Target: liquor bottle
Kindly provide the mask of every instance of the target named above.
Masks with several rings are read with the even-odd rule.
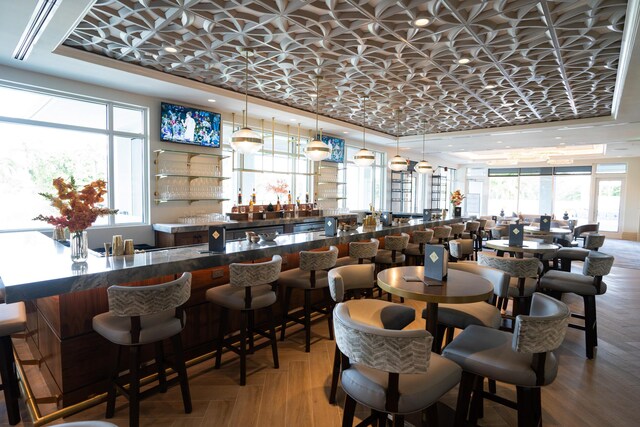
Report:
[[[305,203],[308,204],[310,203],[310,199],[308,191],[305,195]]]
[[[299,209],[300,205],[300,199],[299,194],[296,198],[296,205]]]
[[[256,193],[255,188],[253,188],[251,196],[251,199],[254,205],[256,202]]]
[[[242,205],[242,195],[241,188],[239,188],[238,193],[237,199],[237,203],[238,205]]]
[[[237,213],[238,211],[237,204],[236,206],[235,202],[232,208],[232,212],[231,210],[232,213]]]
[[[291,193],[289,190],[287,197],[287,204],[292,204],[292,198]]]
[[[282,209],[279,198],[279,196],[277,197],[276,212],[280,212]]]

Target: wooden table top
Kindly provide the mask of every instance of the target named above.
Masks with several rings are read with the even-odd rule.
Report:
[[[509,246],[509,240],[489,240],[483,244],[488,248],[508,252],[516,252],[540,254],[554,252],[560,247],[559,245],[550,243],[543,243],[525,240],[522,246]]]
[[[525,233],[537,235],[567,235],[573,232],[569,229],[560,228],[554,227],[550,228],[550,231],[541,231],[539,227],[528,226],[524,226]]]
[[[481,276],[460,270],[448,269],[448,276],[446,281],[441,282],[424,278],[425,282],[408,282],[402,277],[417,276],[423,279],[424,273],[424,266],[411,266],[407,267],[398,267],[386,269],[378,274],[378,284],[383,290],[399,296],[430,303],[467,303],[485,301],[493,294],[493,284]]]

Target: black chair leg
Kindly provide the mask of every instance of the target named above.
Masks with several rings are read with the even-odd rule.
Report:
[[[4,395],[9,423],[12,425],[18,424],[21,420],[18,400],[19,396],[19,389],[11,338],[9,335],[0,337],[0,373],[2,380]]]
[[[115,382],[118,378],[119,368],[119,364],[122,350],[122,346],[117,346],[115,361],[109,380],[107,396],[107,402],[106,413],[105,418],[109,419],[114,417],[115,412],[116,391]]]
[[[181,393],[183,401],[184,410],[187,414],[192,412],[192,405],[188,380],[182,345],[181,336],[180,334],[175,334],[171,339],[172,344],[175,355],[175,369],[178,375],[181,389]]]
[[[330,341],[335,339],[334,335],[333,320],[333,313],[331,301],[332,301],[329,288],[324,288],[324,297],[326,302],[327,312],[328,310],[327,318],[329,330],[329,337]]]
[[[331,387],[329,398],[329,403],[334,404],[336,403],[337,388],[341,366],[341,354],[336,344],[334,356],[334,360],[332,376]]]
[[[164,365],[164,350],[162,342],[156,342],[155,345],[156,361],[158,378],[159,386],[159,393],[166,393],[167,389],[166,375]]]
[[[404,417],[403,415],[395,414],[393,416],[393,426],[396,427],[404,427]]]
[[[469,421],[473,424],[471,425],[476,425],[478,419],[483,417],[483,405],[484,401],[483,397],[484,383],[484,378],[479,376],[475,376],[474,380],[473,389],[473,393],[470,406],[470,414]]]
[[[539,387],[530,388],[526,387],[516,387],[518,419],[518,427],[539,427],[541,424],[541,418],[536,415],[541,413],[541,407],[536,407],[536,401],[540,401],[539,395],[540,391]]]
[[[240,340],[239,344],[240,362],[240,385],[243,386],[246,384],[246,357],[247,323],[248,312],[242,311],[240,318]]]
[[[594,355],[594,348],[597,344],[596,327],[597,329],[596,317],[595,296],[583,296],[584,303],[585,315],[585,335],[586,357],[589,359],[593,359]]]
[[[343,413],[343,418],[342,427],[352,427],[353,425],[354,418],[356,406],[356,401],[348,395],[346,395]]]
[[[310,352],[311,325],[311,291],[305,288],[304,293],[304,318],[305,340],[305,352]]]
[[[227,324],[228,320],[228,309],[221,307],[220,312],[219,324],[217,345],[216,354],[215,368],[219,369],[221,365],[221,360],[225,337]]]
[[[272,348],[272,352],[274,364],[274,369],[279,369],[279,362],[277,345],[277,341],[275,327],[275,321],[273,317],[273,310],[271,305],[267,309],[267,313],[270,320],[270,339]]]
[[[129,367],[130,375],[129,400],[129,409],[130,427],[139,427],[139,398],[140,390],[139,378],[140,350],[140,346],[136,345],[129,346],[130,356],[130,369]]]
[[[288,312],[293,288],[287,287],[285,290],[285,297],[283,301],[282,310],[282,314],[283,318],[281,327],[281,331],[280,340],[284,342],[285,336],[286,326],[288,318]]]
[[[455,427],[461,427],[465,426],[467,421],[470,407],[471,397],[473,390],[475,381],[475,377],[472,373],[464,372],[462,374],[457,400],[455,416]]]
[[[254,354],[254,339],[255,317],[255,312],[252,310],[248,311],[247,310],[248,322],[248,334],[249,350],[249,354]]]

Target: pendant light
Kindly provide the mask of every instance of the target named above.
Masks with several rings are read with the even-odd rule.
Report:
[[[307,146],[305,150],[305,156],[312,161],[321,161],[331,157],[331,147],[330,147],[322,141],[322,137],[319,131],[318,123],[319,107],[319,87],[321,76],[317,75],[316,78],[316,126],[315,137]]]
[[[397,148],[396,155],[390,160],[388,165],[391,170],[396,172],[407,171],[407,163],[406,159],[399,155],[399,117],[400,113],[398,109],[396,112],[396,134]]]
[[[427,161],[423,159],[425,159],[425,143],[427,128],[426,130],[427,125],[426,121],[423,122],[424,130],[423,134],[422,151],[422,160],[415,165],[414,168],[415,171],[420,174],[426,174],[433,171],[431,164]]]
[[[232,134],[230,144],[233,150],[242,154],[251,154],[260,150],[263,146],[263,140],[260,135],[252,131],[248,126],[248,70],[249,56],[253,56],[254,52],[245,48],[242,53],[245,59],[245,113],[243,119],[243,127]]]
[[[367,167],[372,165],[375,161],[375,154],[372,152],[366,149],[366,140],[365,142],[366,129],[365,125],[366,119],[366,101],[369,97],[363,97],[363,122],[362,126],[363,132],[363,148],[358,151],[354,157],[354,163],[358,166],[363,167]]]

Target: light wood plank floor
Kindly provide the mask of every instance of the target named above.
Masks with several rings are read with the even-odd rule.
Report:
[[[326,321],[319,321],[313,324],[315,335],[311,353],[304,353],[303,334],[298,333],[279,343],[280,369],[273,369],[269,348],[259,351],[248,359],[248,381],[245,387],[238,386],[239,363],[236,357],[226,354],[222,369],[216,371],[211,360],[188,369],[193,400],[193,412],[187,415],[182,412],[179,387],[172,387],[167,393],[154,396],[141,403],[141,426],[268,426],[340,426],[344,396],[340,391],[337,406],[328,404],[328,398],[334,343],[328,340]],[[557,381],[543,389],[543,418],[545,426],[636,426],[640,421],[640,406],[637,402],[640,391],[640,270],[615,266],[607,278],[608,292],[597,298],[599,329],[599,346],[594,360],[588,361],[584,355],[584,332],[570,328],[560,351],[560,367]],[[515,411],[486,401],[484,418],[479,425],[492,426],[517,426]],[[105,405],[102,404],[54,423],[104,418]],[[127,403],[119,397],[113,424],[128,426]],[[457,394],[457,387],[441,401],[453,408]],[[575,312],[582,312],[581,299],[566,298]],[[512,387],[499,385],[499,393],[512,398],[515,393]],[[630,248],[640,257],[640,243],[625,242],[625,249]],[[6,415],[3,403],[0,407],[0,424],[6,424]],[[420,312],[423,307],[420,303],[407,301]],[[424,327],[423,319],[417,319],[413,327]],[[363,418],[368,413],[360,407],[358,415]],[[28,413],[23,409],[23,419],[28,420]],[[578,262],[574,268],[582,268]]]

